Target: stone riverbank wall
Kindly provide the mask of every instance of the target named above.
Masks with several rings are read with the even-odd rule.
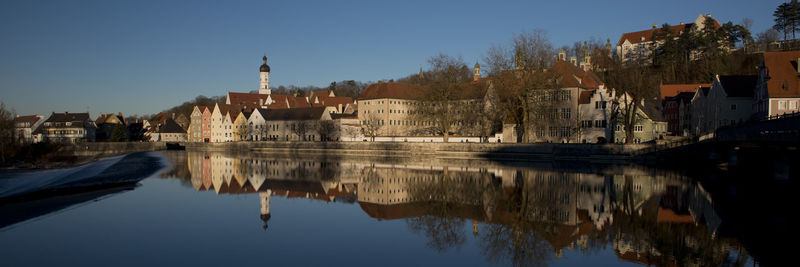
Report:
[[[484,158],[499,160],[583,160],[616,162],[629,160],[640,151],[651,146],[646,144],[630,144],[626,145],[612,144],[599,145],[591,144],[508,144],[486,143],[418,143],[358,142],[294,142],[268,141],[262,142],[204,143],[186,143],[186,150],[265,153],[271,154],[288,155],[301,153],[308,154],[323,154],[343,156],[440,158],[467,159]]]

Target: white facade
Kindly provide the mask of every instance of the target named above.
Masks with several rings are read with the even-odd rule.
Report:
[[[601,137],[607,141],[613,133],[613,127],[611,126],[612,118],[612,105],[614,102],[614,91],[608,89],[601,85],[600,88],[594,91],[589,99],[588,103],[581,103],[579,106],[579,118],[580,122],[579,138],[581,143],[596,143]]]

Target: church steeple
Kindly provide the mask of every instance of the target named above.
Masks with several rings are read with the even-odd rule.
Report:
[[[475,81],[479,80],[481,76],[480,71],[480,66],[477,60],[474,66],[474,81]]]
[[[422,67],[420,67],[419,73],[418,77],[419,75],[419,79],[424,79],[424,73]]]
[[[269,78],[270,68],[267,64],[267,58],[265,54],[262,58],[263,63],[260,67],[259,69],[260,73],[260,79],[259,94],[271,94],[271,90],[269,88]]]

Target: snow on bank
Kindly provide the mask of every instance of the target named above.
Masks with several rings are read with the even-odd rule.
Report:
[[[68,189],[126,182],[135,182],[150,176],[167,165],[161,155],[151,152],[141,152],[107,158],[99,161],[71,168],[19,172],[6,174],[0,173],[0,199],[20,196],[44,190]]]

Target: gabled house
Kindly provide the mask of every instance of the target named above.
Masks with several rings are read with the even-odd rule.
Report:
[[[203,110],[207,107],[198,106],[194,106],[191,114],[190,115],[190,123],[187,129],[187,141],[192,142],[203,142],[202,131],[202,124]]]
[[[712,84],[663,84],[660,88],[661,109],[665,120],[667,120],[669,134],[675,136],[684,136],[693,132],[692,123],[692,114],[691,101],[698,89],[702,87],[710,87]]]
[[[27,116],[16,116],[14,119],[14,129],[15,141],[21,144],[42,142],[42,136],[40,132],[39,133],[40,126],[44,123],[45,119],[43,115],[29,115]]]
[[[579,113],[579,98],[582,92],[596,90],[605,85],[593,71],[578,66],[576,62],[569,62],[564,60],[565,56],[563,50],[559,55],[559,59],[548,71],[556,74],[559,79],[559,87],[546,90],[540,90],[529,97],[533,107],[533,114],[528,115],[532,118],[531,128],[523,131],[528,137],[528,142],[549,142],[558,143],[581,142],[585,139],[580,136],[581,129]],[[524,140],[522,136],[518,136],[519,131],[515,123],[507,120],[503,127],[503,142],[520,142]]]
[[[707,132],[707,128],[709,128],[711,123],[709,119],[713,120],[713,118],[706,113],[708,108],[708,95],[710,91],[711,87],[710,86],[706,87],[700,87],[694,95],[691,101],[691,115],[692,113],[691,122],[691,132],[696,136],[700,136]]]
[[[156,132],[152,133],[150,141],[157,142],[157,141],[166,142],[183,142],[187,141],[186,132],[175,120],[171,118],[167,118],[157,130]]]
[[[233,123],[233,141],[242,141],[249,140],[248,118],[253,112],[240,112],[236,111],[238,112],[234,112],[235,116],[232,115]]]
[[[754,96],[753,110],[755,111],[758,119],[767,119],[776,117],[785,114],[800,112],[800,51],[787,51],[783,52],[764,52],[762,62],[759,68],[759,74]]]
[[[578,114],[580,125],[579,131],[577,131],[579,142],[584,143],[605,143],[610,139],[614,131],[612,126],[613,118],[612,106],[616,97],[614,91],[601,86],[597,89],[584,91],[580,92],[578,103]]]
[[[706,108],[705,112],[707,124],[705,133],[711,132],[721,127],[736,125],[744,122],[753,118],[752,104],[754,100],[753,96],[755,91],[758,77],[754,75],[728,75],[724,76],[716,75],[707,96]]]
[[[95,141],[96,124],[91,119],[88,113],[71,113],[67,112],[63,113],[57,113],[53,112],[49,118],[42,125],[43,140],[45,141],[57,143],[70,143],[91,142]]]
[[[97,126],[96,139],[97,142],[106,141],[127,141],[128,137],[127,124],[124,117],[121,112],[117,114],[110,113],[106,114],[102,114],[94,121]]]

